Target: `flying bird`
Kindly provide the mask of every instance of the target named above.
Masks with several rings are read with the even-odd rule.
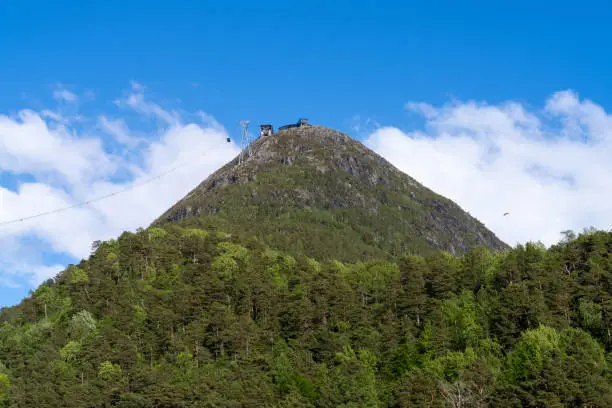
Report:
[[[507,212],[502,215],[505,216],[509,215],[509,212]]]

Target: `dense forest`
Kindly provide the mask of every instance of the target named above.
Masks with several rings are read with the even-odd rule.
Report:
[[[577,236],[569,232],[559,244],[547,249],[541,244],[530,243],[497,253],[477,246],[458,258],[445,252],[362,263],[320,262],[311,258],[279,252],[255,240],[239,240],[229,234],[170,224],[121,234],[117,240],[95,243],[90,257],[42,285],[18,306],[3,309],[0,315],[0,407],[130,407],[520,407],[612,407],[612,399],[612,267],[612,232],[589,230]]]

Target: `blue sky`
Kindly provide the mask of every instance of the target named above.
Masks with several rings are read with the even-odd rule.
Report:
[[[303,113],[335,127],[347,126],[344,121],[358,113],[374,116],[380,123],[405,120],[401,107],[407,98],[439,103],[451,96],[464,99],[475,98],[494,102],[509,99],[540,101],[553,90],[573,88],[606,105],[609,101],[612,78],[608,75],[611,56],[605,51],[612,35],[606,27],[612,9],[608,2],[585,2],[576,7],[574,2],[519,1],[503,6],[490,2],[310,1],[204,2],[186,1],[141,3],[109,0],[88,2],[66,1],[61,3],[40,1],[3,2],[0,29],[0,45],[4,55],[0,70],[4,82],[0,103],[1,110],[14,109],[22,94],[39,95],[45,86],[59,81],[82,89],[94,89],[100,98],[114,98],[129,80],[137,80],[169,98],[180,98],[187,109],[205,106],[223,123],[233,123],[237,117],[263,118],[278,124]],[[191,88],[186,82],[198,83],[201,87]]]
[[[53,158],[28,156],[28,166],[18,147],[7,154],[0,187],[15,193],[13,207],[24,209],[36,195],[18,194],[22,183],[49,188],[50,206],[70,204],[174,164],[182,155],[172,143],[207,134],[207,143],[218,144],[228,134],[239,138],[238,120],[245,119],[282,125],[302,116],[360,138],[405,171],[458,202],[508,240],[552,239],[527,230],[534,218],[525,218],[523,230],[510,230],[477,204],[426,170],[426,161],[416,169],[409,158],[411,149],[424,148],[420,137],[437,142],[429,147],[442,154],[446,134],[461,142],[467,124],[473,134],[482,134],[482,121],[489,117],[486,133],[514,135],[498,117],[510,118],[516,129],[531,129],[528,136],[541,131],[548,137],[569,137],[564,119],[571,118],[594,138],[609,134],[605,117],[595,115],[589,101],[604,111],[612,105],[611,55],[608,51],[612,33],[606,26],[612,13],[612,6],[604,1],[583,3],[551,1],[480,2],[318,1],[302,2],[272,1],[246,2],[149,1],[145,2],[93,1],[89,2],[7,1],[0,3],[0,114],[10,118],[29,108],[50,124],[49,110],[60,116],[67,127],[53,134],[59,138],[98,139],[101,149],[84,144],[74,158],[75,167],[69,169]],[[67,213],[55,224],[37,224],[6,237],[5,264],[0,263],[0,306],[17,303],[37,281],[27,269],[46,271],[77,260],[84,246],[57,240],[68,233],[87,239],[87,231],[53,229],[77,222]],[[114,208],[108,207],[81,221],[105,237],[117,236],[129,218],[129,214],[109,221]],[[158,205],[172,203],[237,151],[234,146],[225,148],[221,161],[212,160]],[[607,222],[598,215],[608,209],[598,207],[576,215],[567,211],[554,215],[569,226],[591,223],[604,227]],[[127,125],[121,135],[145,140],[142,145],[119,142],[119,133],[101,125],[101,116]],[[549,200],[561,200],[569,192],[555,185],[542,190],[542,212]],[[484,178],[482,195],[491,195],[502,168],[477,175]],[[550,168],[559,179],[581,173],[585,179],[595,174],[585,168]],[[100,160],[92,177],[80,177],[82,160]],[[538,124],[518,118],[506,101],[513,101],[526,114],[538,118]],[[198,110],[213,116],[219,125],[197,122]],[[558,119],[558,133],[550,134],[545,125],[550,115]],[[18,138],[15,127],[0,128],[0,138]],[[155,207],[136,221],[145,223],[164,207]],[[179,125],[166,121],[160,111],[176,113]],[[428,104],[429,110],[405,108],[410,101]],[[465,122],[470,106],[479,120]],[[562,156],[553,156],[547,167],[555,167]],[[467,171],[464,181],[474,183],[473,170]],[[6,209],[1,218],[17,216]],[[594,150],[584,150],[584,157],[593,157]],[[558,155],[566,154],[566,146],[559,146]],[[449,157],[449,166],[463,163]],[[489,204],[496,214],[502,208]],[[533,159],[527,151],[519,157]],[[26,137],[37,138],[36,129]],[[130,97],[142,98],[130,104]]]

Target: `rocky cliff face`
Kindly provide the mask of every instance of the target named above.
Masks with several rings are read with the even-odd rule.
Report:
[[[251,145],[252,154],[239,165],[237,157],[209,177],[153,223],[178,222],[228,230],[233,233],[252,236],[281,249],[299,251],[318,258],[334,258],[350,261],[423,252],[442,249],[458,255],[474,245],[484,245],[494,250],[507,248],[493,233],[451,201],[431,191],[349,136],[325,127],[308,126],[285,130],[256,140]]]

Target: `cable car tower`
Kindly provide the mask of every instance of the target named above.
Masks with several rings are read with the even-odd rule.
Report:
[[[250,142],[248,134],[248,127],[251,121],[247,120],[239,121],[242,129],[241,144],[241,151],[239,157],[238,164],[241,164],[243,161],[243,157],[246,153],[250,157],[252,153],[250,146]]]

